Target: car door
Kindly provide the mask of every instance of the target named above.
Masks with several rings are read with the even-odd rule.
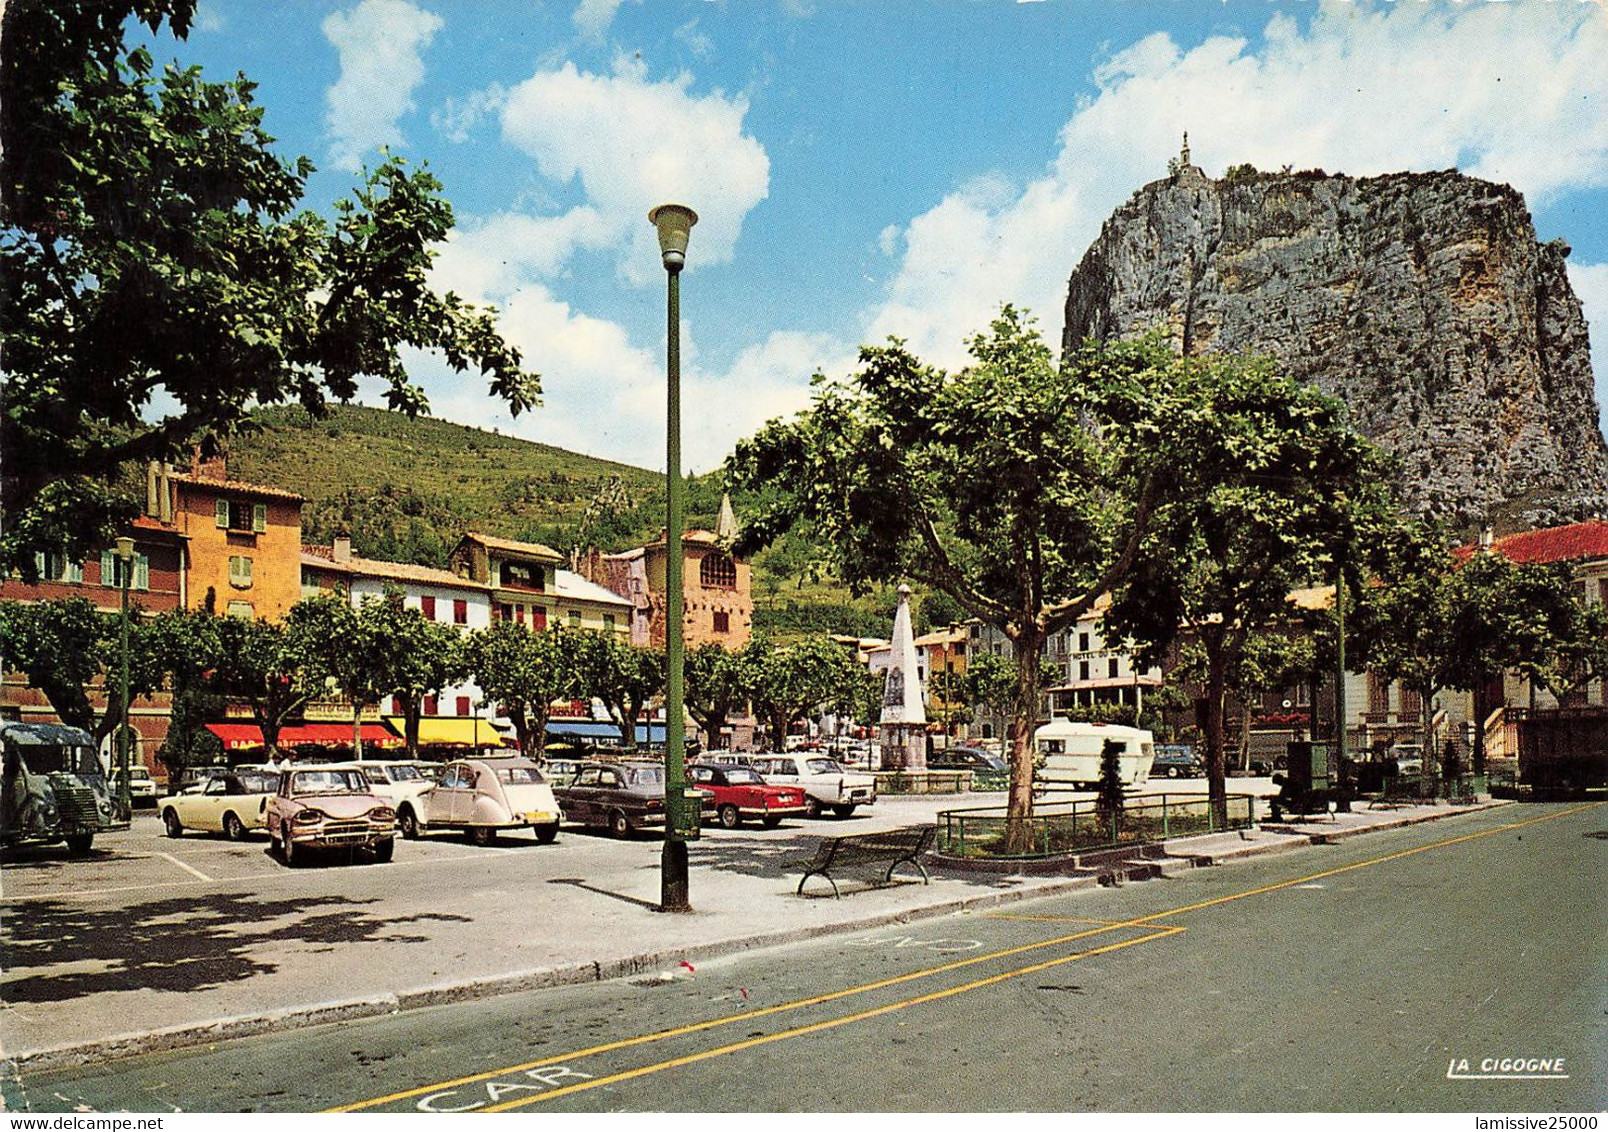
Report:
[[[194,828],[214,832],[222,831],[222,815],[227,796],[227,776],[217,775],[209,780],[196,801],[193,821],[184,822]]]
[[[562,795],[563,807],[566,819],[574,823],[591,825],[598,823],[597,795],[600,771],[598,767],[581,767],[571,785]]]
[[[451,825],[461,821],[466,783],[468,779],[467,768],[454,762],[446,767],[437,786],[428,796],[428,823],[434,825]]]

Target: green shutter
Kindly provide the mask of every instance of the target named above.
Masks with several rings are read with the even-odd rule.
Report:
[[[253,504],[252,519],[252,528],[255,533],[265,533],[267,528],[267,504]]]
[[[101,557],[101,585],[114,588],[117,584],[115,559],[113,551],[109,549],[103,551]]]
[[[149,560],[147,555],[137,555],[135,561],[134,581],[133,588],[140,590],[149,590],[150,586],[149,575]]]
[[[49,580],[45,577],[47,563],[45,554],[42,552],[35,552],[34,557],[36,574],[42,580]]]
[[[221,498],[215,501],[215,514],[216,526],[221,529],[227,529],[229,525],[229,501]]]
[[[81,584],[83,581],[83,571],[81,562],[74,562],[68,564],[68,581]]]

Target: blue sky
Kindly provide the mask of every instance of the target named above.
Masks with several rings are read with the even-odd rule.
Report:
[[[1052,342],[1059,338],[1065,281],[1107,215],[1141,185],[1163,175],[1187,128],[1195,161],[1214,177],[1237,162],[1362,174],[1450,168],[1511,183],[1527,195],[1541,239],[1569,240],[1571,277],[1590,318],[1600,398],[1608,364],[1608,8],[1589,0],[1445,3],[1094,2],[1090,0],[834,3],[823,0],[370,0],[263,5],[252,0],[202,0],[189,42],[159,41],[157,55],[201,63],[215,79],[245,71],[284,150],[314,158],[313,204],[343,196],[381,145],[432,167],[458,212],[459,230],[436,264],[437,283],[501,307],[504,330],[544,378],[545,406],[514,421],[474,377],[458,377],[428,355],[408,359],[439,416],[650,467],[663,465],[664,282],[647,208],[674,199],[698,209],[683,287],[686,452],[691,470],[707,470],[767,418],[807,405],[811,372],[847,373],[859,344],[897,334],[932,362],[960,365],[964,343],[1006,300],[1031,309]]]

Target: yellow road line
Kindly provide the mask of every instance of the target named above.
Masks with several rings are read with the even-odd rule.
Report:
[[[1125,926],[1128,922],[1066,916],[1040,916],[993,912],[974,913],[979,918],[999,919],[1026,922],[1058,922],[1096,924],[1112,926]]]
[[[328,1112],[354,1111],[541,1067],[664,1040],[787,1011],[809,1007],[997,959],[1071,942],[1127,926],[1119,921],[1045,941],[1022,945],[811,997],[602,1044],[521,1064],[475,1074],[324,1110]]]
[[[1263,894],[1374,865],[1390,862],[1434,849],[1462,843],[1595,809],[1608,803],[1593,803],[1456,837],[1340,867],[1124,921],[1086,921],[1102,925],[1086,931],[969,958],[838,991],[608,1043],[352,1103],[325,1110],[331,1112],[357,1111],[430,1093],[594,1055],[665,1040],[786,1011],[808,1007],[1036,949],[1050,947],[1125,927],[1153,927],[1173,933],[1184,929],[1159,926],[1158,920]],[[542,1094],[540,1099],[559,1095],[555,1092]],[[988,979],[974,985],[988,985]]]
[[[477,1110],[487,1112],[502,1112],[692,1064],[780,1041],[808,1035],[867,1020],[1045,970],[1089,957],[1122,949],[1180,933],[1188,929],[1159,927],[1147,935],[1094,948],[857,1013],[742,1041],[568,1086]]]

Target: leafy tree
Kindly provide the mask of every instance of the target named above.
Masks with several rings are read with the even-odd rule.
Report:
[[[753,679],[750,669],[750,655],[743,652],[732,652],[717,644],[709,643],[701,646],[686,655],[684,668],[685,684],[684,701],[688,712],[707,736],[707,749],[720,749],[725,745],[722,733],[728,717],[747,703]]]
[[[159,667],[166,674],[170,697],[170,715],[167,735],[156,755],[174,776],[187,767],[215,762],[222,753],[221,742],[204,727],[208,721],[222,717],[228,700],[215,689],[217,665],[221,662],[223,641],[219,620],[210,606],[199,609],[179,609],[163,612],[150,620],[148,629]]]
[[[29,685],[41,692],[64,724],[86,730],[98,745],[116,730],[121,720],[120,680],[121,664],[121,614],[101,613],[85,598],[76,597],[35,603],[0,602],[0,648],[9,666],[26,675]],[[139,607],[130,606],[129,698],[148,697],[162,686],[161,656]],[[99,692],[104,704],[97,709],[91,692]]]
[[[388,694],[395,697],[404,719],[405,740],[409,757],[418,758],[419,728],[424,698],[464,679],[469,671],[463,638],[455,628],[426,619],[420,609],[407,607],[400,591],[390,590],[379,600],[366,600],[357,612],[362,635],[386,646],[378,655],[379,664],[375,682],[381,696]]]
[[[1241,671],[1252,639],[1286,617],[1288,593],[1330,572],[1337,549],[1349,541],[1353,527],[1384,504],[1372,486],[1373,450],[1346,424],[1341,403],[1274,371],[1267,360],[1225,356],[1188,358],[1179,368],[1168,453],[1176,471],[1175,490],[1160,503],[1132,568],[1118,583],[1106,621],[1116,635],[1138,642],[1141,661],[1154,664],[1181,632],[1197,643],[1205,658],[1204,684],[1196,709],[1205,735],[1210,798],[1220,811],[1226,810],[1223,712],[1231,679]]]
[[[1015,835],[1025,837],[1032,808],[1031,735],[1039,707],[1041,661],[1048,636],[1083,613],[1127,571],[1174,454],[1157,440],[1168,424],[1171,376],[1180,365],[1159,339],[1077,349],[1058,367],[1028,317],[1007,305],[988,333],[970,340],[973,364],[955,375],[924,364],[899,343],[861,349],[861,369],[846,383],[829,383],[818,375],[814,407],[792,420],[774,422],[740,444],[726,467],[732,484],[753,494],[739,552],[751,552],[799,526],[832,556],[835,572],[858,593],[875,583],[911,578],[946,594],[966,613],[998,628],[1013,644],[1016,659],[1009,810]]]
[[[221,643],[211,685],[222,695],[247,704],[261,733],[270,762],[278,759],[280,730],[298,716],[309,701],[327,693],[327,669],[304,620],[306,615],[297,613],[303,603],[297,603],[282,623],[228,617],[220,618],[217,627]]]
[[[1102,745],[1097,788],[1096,811],[1109,830],[1113,842],[1117,839],[1124,808],[1125,800],[1120,763],[1120,757],[1123,745],[1120,741],[1108,739]]]
[[[500,704],[514,726],[521,753],[538,760],[544,757],[547,725],[553,701],[572,697],[578,690],[579,673],[572,634],[558,627],[536,632],[514,622],[501,621],[471,635],[465,648],[468,668],[487,699]]]
[[[453,226],[452,212],[432,174],[389,157],[334,212],[333,221],[299,210],[312,163],[275,154],[249,79],[208,83],[197,67],[166,66],[158,75],[152,55],[123,41],[129,19],[185,37],[195,0],[10,0],[0,25],[0,220],[0,340],[6,356],[0,507],[9,518],[0,540],[0,565],[32,574],[34,549],[58,549],[81,558],[133,515],[133,504],[112,482],[125,463],[170,456],[194,437],[234,430],[250,405],[294,400],[318,414],[329,398],[350,399],[364,376],[381,380],[390,406],[414,414],[428,407],[400,361],[402,346],[439,351],[456,371],[478,368],[515,413],[538,403],[539,382],[498,334],[491,312],[431,290],[425,280],[434,252]],[[158,393],[173,410],[156,420],[149,409]]]
[[[864,683],[859,664],[849,650],[826,636],[814,636],[779,645],[761,637],[752,639],[745,650],[753,676],[751,687],[755,712],[766,722],[772,745],[779,750],[792,725],[818,710],[854,710]]]
[[[662,651],[623,643],[612,633],[585,631],[575,634],[578,677],[582,694],[599,699],[619,729],[622,743],[627,748],[635,748],[637,722],[651,699],[663,691],[667,676],[665,655]]]
[[[1550,646],[1525,667],[1527,675],[1551,692],[1561,704],[1568,704],[1593,681],[1608,677],[1608,610],[1603,605],[1585,602],[1570,579],[1565,579],[1560,591],[1555,591],[1546,611],[1549,625]]]

